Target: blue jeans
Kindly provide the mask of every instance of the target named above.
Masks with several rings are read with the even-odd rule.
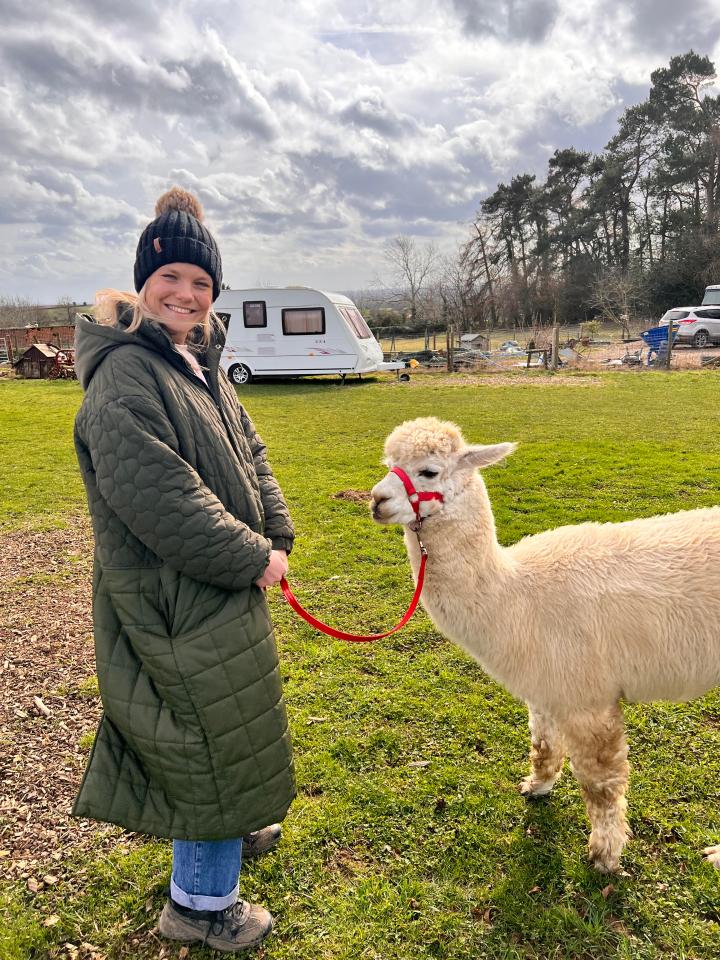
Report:
[[[195,910],[222,910],[232,905],[238,899],[239,891],[238,883],[242,856],[242,839],[233,839],[218,841],[195,841],[173,840],[173,861],[171,881],[171,898],[180,905]]]

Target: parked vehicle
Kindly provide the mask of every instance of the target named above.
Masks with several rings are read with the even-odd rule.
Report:
[[[702,304],[703,306],[710,305],[720,305],[720,284],[715,285],[710,285],[705,288]]]
[[[667,326],[671,320],[677,325],[677,334],[676,343],[689,344],[697,348],[703,348],[715,343],[720,343],[720,305],[716,306],[684,307],[674,308],[667,311],[660,320],[659,326]]]
[[[223,290],[215,303],[215,312],[227,326],[226,344],[220,362],[234,384],[244,385],[256,376],[292,376],[326,374],[359,374],[402,369],[406,365],[401,361],[384,362],[381,348],[355,304],[345,296],[304,287]]]

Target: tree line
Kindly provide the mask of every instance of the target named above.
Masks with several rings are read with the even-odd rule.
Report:
[[[648,99],[623,111],[617,131],[599,155],[569,147],[557,149],[549,159],[544,180],[531,173],[519,173],[484,198],[456,257],[440,262],[432,245],[420,247],[408,238],[398,237],[387,247],[387,258],[401,284],[412,321],[445,319],[462,329],[582,322],[602,317],[619,323],[625,330],[637,320],[644,321],[678,305],[699,303],[705,284],[720,282],[720,97],[707,91],[717,78],[713,61],[690,50],[652,73]]]

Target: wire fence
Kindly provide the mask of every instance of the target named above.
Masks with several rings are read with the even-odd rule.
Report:
[[[641,330],[623,331],[616,326],[595,327],[588,331],[586,324],[560,327],[559,337],[558,366],[563,368],[586,369],[618,368],[626,370],[664,366],[664,356],[660,357],[640,338]],[[474,340],[471,335],[452,335],[452,366],[455,371],[531,369],[552,366],[552,327],[519,330],[498,330]],[[448,370],[448,349],[450,342],[446,331],[427,331],[422,334],[387,329],[376,332],[386,359],[416,360],[419,368]],[[701,349],[675,344],[671,357],[671,367],[677,369],[720,367],[720,344]]]

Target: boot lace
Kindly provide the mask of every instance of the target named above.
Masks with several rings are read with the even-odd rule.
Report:
[[[229,925],[229,932],[232,937],[236,936],[239,931],[246,923],[249,915],[249,906],[244,900],[239,900],[223,910],[214,911],[214,915],[209,925],[202,942],[205,945],[209,936],[211,935],[216,937],[222,934],[227,922]]]

